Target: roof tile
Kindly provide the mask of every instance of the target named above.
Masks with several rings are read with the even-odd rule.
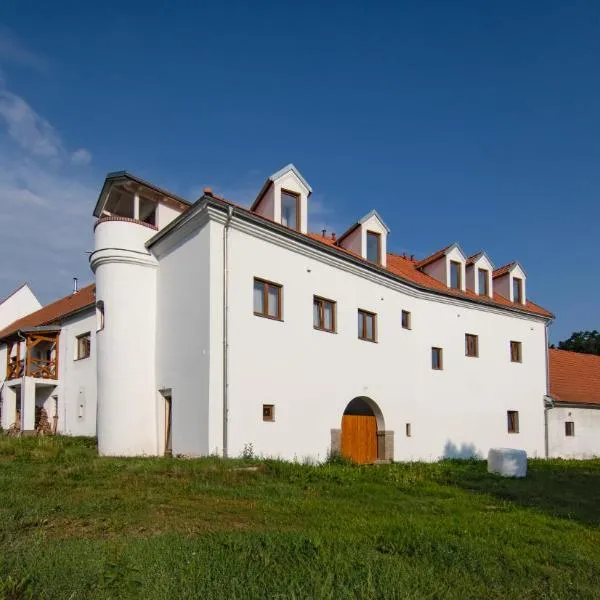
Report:
[[[557,401],[600,405],[600,356],[580,353],[557,349],[549,349],[549,362],[550,396]]]

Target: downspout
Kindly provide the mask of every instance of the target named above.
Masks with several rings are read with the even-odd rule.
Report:
[[[228,301],[229,261],[228,253],[229,247],[229,228],[231,220],[233,216],[233,207],[229,206],[223,232],[223,458],[228,457],[228,369],[229,352],[228,351],[228,315],[229,305]]]

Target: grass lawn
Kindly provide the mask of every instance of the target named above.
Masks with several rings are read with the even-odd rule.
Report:
[[[533,598],[600,598],[600,461],[530,461],[530,474],[526,480],[505,480],[487,474],[485,463],[476,461],[360,467],[336,464],[313,467],[271,461],[98,458],[90,440],[62,438],[0,438],[0,598],[79,598],[209,599],[262,598],[378,598]]]

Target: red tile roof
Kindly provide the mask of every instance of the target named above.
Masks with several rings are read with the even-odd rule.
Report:
[[[514,261],[512,262],[507,264],[493,271],[492,276],[492,278],[495,278],[500,277],[504,275],[510,271],[510,269],[517,263]]]
[[[45,306],[38,310],[17,320],[0,332],[0,340],[10,336],[23,329],[54,324],[68,315],[95,304],[95,284],[91,284],[82,288],[78,292],[65,297]]]
[[[449,248],[450,248],[455,244],[451,244],[447,246],[427,257],[417,262],[416,266],[419,268],[423,267],[434,262],[440,258],[445,255]]]
[[[600,356],[555,349],[549,349],[549,366],[550,396],[557,401],[600,405]]]
[[[450,288],[436,279],[420,270],[419,266],[423,261],[418,261],[388,252],[386,270],[392,274],[425,288],[447,295],[470,300],[483,304],[527,312],[547,318],[553,318],[554,314],[527,299],[526,305],[512,302],[494,291],[493,298],[476,294],[470,290],[463,291]],[[373,264],[355,253],[338,245],[340,238],[336,240],[318,233],[304,234],[311,239],[350,255],[363,261],[366,265],[373,266]],[[276,223],[273,220],[258,214],[211,192],[206,192],[206,195],[217,199],[271,223]],[[435,253],[442,255],[452,244]]]

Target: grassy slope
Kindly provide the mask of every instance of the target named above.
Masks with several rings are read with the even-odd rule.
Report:
[[[273,462],[161,459],[99,459],[89,441],[55,438],[14,440],[0,437],[0,577],[0,597],[15,598],[332,598],[600,598],[600,462],[532,461],[527,480],[504,480],[489,476],[481,462],[394,465],[363,468],[343,465],[312,467]],[[240,470],[246,463],[259,469]]]

